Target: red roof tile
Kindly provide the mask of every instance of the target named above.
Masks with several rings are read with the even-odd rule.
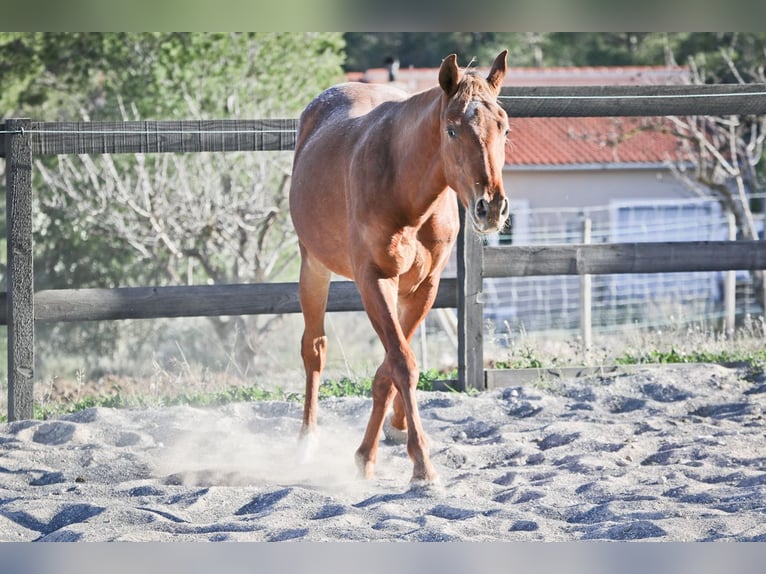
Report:
[[[510,144],[506,148],[506,164],[515,166],[539,165],[602,164],[617,163],[659,163],[679,160],[683,155],[682,141],[661,128],[669,128],[667,121],[657,118],[627,118],[594,117],[590,118],[511,118]]]

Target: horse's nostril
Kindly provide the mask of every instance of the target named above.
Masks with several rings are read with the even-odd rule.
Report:
[[[504,198],[503,201],[500,214],[501,214],[501,217],[505,217],[508,215],[509,209],[509,202],[507,198]]]
[[[476,216],[480,219],[485,219],[487,215],[489,208],[489,204],[484,198],[480,198],[480,199],[476,201],[475,208],[475,212]]]

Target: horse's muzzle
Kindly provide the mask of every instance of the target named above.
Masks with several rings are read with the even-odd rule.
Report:
[[[480,233],[492,233],[500,230],[504,225],[509,213],[509,203],[507,197],[496,194],[492,200],[488,201],[485,197],[481,197],[475,201],[473,212],[471,217],[475,230]]]

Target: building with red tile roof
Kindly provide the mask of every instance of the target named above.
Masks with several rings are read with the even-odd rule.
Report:
[[[658,118],[565,118],[511,118],[511,144],[507,147],[506,163],[510,166],[551,166],[601,164],[659,164],[670,161],[677,161],[683,157],[683,142],[673,136],[666,121]],[[526,86],[683,84],[689,82],[688,71],[683,67],[625,66],[621,67],[563,67],[541,68],[509,68],[504,83],[505,87]],[[395,83],[407,91],[414,93],[435,86],[438,69],[406,68],[396,71]],[[347,76],[351,80],[376,83],[389,83],[389,71],[385,68],[375,68],[362,73],[352,73]]]
[[[510,142],[506,151],[506,164],[510,166],[545,166],[621,164],[658,164],[678,161],[684,157],[684,141],[672,134],[668,121],[660,118],[603,117],[575,118],[558,117],[554,118],[511,118]]]

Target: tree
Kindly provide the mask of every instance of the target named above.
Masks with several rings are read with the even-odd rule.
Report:
[[[676,135],[689,141],[694,155],[694,169],[691,175],[682,169],[678,169],[679,176],[702,195],[711,195],[719,201],[723,208],[734,215],[739,237],[748,240],[760,239],[753,214],[754,206],[764,210],[764,199],[755,200],[753,196],[761,196],[766,189],[763,178],[766,135],[766,116],[732,116],[726,117],[696,116],[670,119],[674,122]],[[719,60],[719,65],[712,68],[713,81],[718,82],[722,79],[735,79],[739,84],[754,80],[760,83],[766,83],[763,66],[746,67],[741,72],[736,57],[736,43],[719,49],[712,60]],[[702,84],[708,82],[707,72],[709,68],[702,69],[697,65],[700,61],[706,64],[708,60],[704,54],[688,58],[694,83]],[[766,310],[766,284],[763,271],[751,271],[757,296]],[[746,60],[739,58],[739,65],[747,65]]]
[[[759,235],[753,214],[754,207],[763,210],[764,199],[753,199],[764,192],[764,144],[766,140],[766,116],[732,116],[725,117],[699,116],[669,117],[669,122],[642,121],[640,129],[669,131],[676,137],[686,143],[684,158],[674,166],[676,175],[699,195],[716,199],[724,210],[733,214],[740,239],[757,240]],[[762,58],[766,48],[766,34],[710,33],[690,34],[658,35],[665,45],[668,63],[683,63],[689,68],[691,82],[700,85],[714,83],[766,83]],[[754,286],[760,300],[766,303],[764,278],[762,271],[753,271]],[[629,133],[619,137],[630,137]]]
[[[198,154],[39,158],[35,161],[42,183],[35,188],[37,288],[104,286],[108,287],[147,284],[269,281],[289,271],[296,254],[286,200],[292,154],[275,152],[243,154]],[[295,117],[314,95],[342,77],[343,41],[339,34],[254,33],[250,34],[120,34],[49,34],[16,36],[4,44],[32,54],[37,80],[15,67],[17,94],[13,112],[24,109],[24,115],[88,119],[248,118]],[[244,370],[252,355],[253,340],[268,329],[268,321],[216,318],[212,320],[222,340],[237,341],[238,364]],[[73,326],[55,326],[62,331]]]
[[[349,71],[363,71],[370,68],[381,67],[387,57],[398,59],[402,67],[438,67],[442,59],[452,53],[457,53],[462,66],[474,60],[474,65],[489,66],[501,49],[509,49],[509,61],[511,65],[535,65],[533,45],[540,35],[530,33],[469,32],[418,32],[414,33],[396,32],[380,32],[376,33],[347,33],[343,36],[346,40],[348,56],[344,68]]]
[[[199,111],[209,117],[219,117],[223,113],[232,114],[230,96],[238,96],[241,109],[248,110],[252,99],[273,114],[296,113],[315,90],[340,78],[344,42],[340,34],[318,33],[45,33],[4,33],[0,35],[0,80],[4,84],[0,99],[0,109],[5,117],[23,113],[30,117],[76,120],[85,115],[92,119],[121,119],[119,99],[135,107],[140,116],[147,119],[173,119],[188,115],[187,99],[191,96],[198,100]]]

